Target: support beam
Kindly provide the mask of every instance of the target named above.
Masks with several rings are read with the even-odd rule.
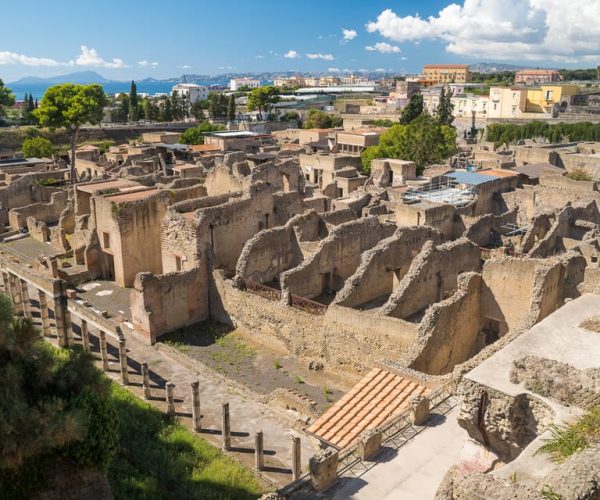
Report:
[[[255,433],[255,467],[257,471],[263,470],[264,466],[264,439],[262,430]]]
[[[144,395],[145,399],[151,399],[151,393],[149,373],[148,363],[143,361],[142,366],[142,380]]]
[[[52,308],[54,312],[55,326],[55,331],[58,341],[59,347],[69,347],[69,338],[73,335],[67,330],[70,330],[70,324],[67,325],[65,314],[68,313],[66,306],[66,300],[62,297],[56,297],[52,299]]]
[[[11,295],[9,276],[7,272],[2,271],[2,276],[3,290],[6,295],[10,297]]]
[[[222,449],[228,451],[231,447],[231,429],[230,420],[229,403],[223,403],[222,406]]]
[[[196,432],[200,432],[202,428],[201,419],[202,419],[200,402],[199,385],[199,381],[195,381],[191,383],[192,401],[192,418],[193,430]]]
[[[301,443],[300,438],[296,436],[292,436],[292,478],[294,481],[299,479],[301,474]]]
[[[109,369],[107,348],[106,333],[100,329],[99,334],[100,349],[102,362],[102,367],[104,371],[108,371]]]
[[[128,369],[127,355],[126,350],[126,343],[125,339],[119,339],[119,358],[121,377],[122,382],[125,386],[129,384]]]
[[[175,415],[174,392],[174,384],[171,382],[166,382],[165,388],[166,396],[165,396],[167,407],[167,414],[173,416]]]
[[[41,290],[38,290],[38,297],[42,327],[42,333],[44,337],[51,337],[51,332],[48,306],[47,297],[46,293]]]
[[[84,350],[85,350],[90,353],[90,341],[88,324],[86,320],[82,319],[81,319],[80,323],[82,342]]]

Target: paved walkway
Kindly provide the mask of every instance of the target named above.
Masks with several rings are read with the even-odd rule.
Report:
[[[388,448],[379,455],[376,465],[357,478],[347,478],[343,486],[337,489],[334,498],[340,500],[352,499],[361,500],[428,500],[433,499],[438,486],[448,469],[460,460],[460,452],[467,435],[457,422],[458,406],[445,415],[435,417],[433,425],[417,435],[409,442],[397,450]]]
[[[129,384],[127,388],[143,399],[141,363],[146,361],[149,365],[152,394],[151,405],[166,411],[164,384],[168,381],[175,384],[174,392],[176,411],[181,423],[192,428],[191,382],[200,381],[201,412],[203,416],[201,437],[220,449],[222,442],[222,403],[229,402],[232,434],[231,444],[232,450],[227,454],[250,468],[254,468],[254,441],[257,430],[264,432],[265,468],[261,476],[271,483],[282,486],[291,481],[291,429],[294,424],[293,418],[280,411],[250,398],[241,387],[228,383],[211,369],[199,367],[194,370],[154,347],[141,344],[136,339],[127,338],[127,346],[129,373]],[[107,336],[109,360],[108,376],[116,382],[121,381],[116,340]],[[307,470],[308,459],[316,452],[307,438],[301,438],[302,450],[302,472]],[[98,333],[91,325],[89,329],[91,349],[98,359],[97,366],[101,367]],[[75,343],[81,343],[79,321],[73,316]],[[40,320],[37,301],[33,300],[32,308],[35,322]],[[56,338],[50,338],[50,342],[56,343]],[[36,297],[32,290],[29,296]]]

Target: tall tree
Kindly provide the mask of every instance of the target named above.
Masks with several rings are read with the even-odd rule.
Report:
[[[227,119],[230,121],[234,121],[236,118],[236,110],[235,95],[231,94],[229,97],[227,112]]]
[[[265,86],[263,87],[255,88],[248,94],[248,110],[251,111],[258,110],[260,119],[263,120],[263,112],[269,114],[272,107],[275,104],[280,101],[280,91],[277,87],[271,86]]]
[[[134,122],[139,120],[139,101],[137,93],[137,88],[136,83],[132,80],[130,85],[129,102],[129,109],[128,116],[130,122]]]
[[[33,98],[31,93],[29,94],[28,103],[28,111],[30,112],[34,111],[35,107]]]
[[[440,124],[444,125],[451,126],[454,120],[453,112],[454,106],[451,100],[453,93],[451,89],[444,86],[441,90],[438,107],[437,108],[437,118]]]
[[[400,123],[404,125],[408,124],[422,114],[423,110],[423,97],[421,93],[417,93],[412,95],[407,105],[403,108],[400,119]]]
[[[51,141],[43,137],[40,136],[27,138],[23,141],[22,150],[23,156],[27,158],[41,158],[46,157],[51,158],[54,153],[54,148]]]
[[[171,99],[168,97],[161,103],[160,110],[160,121],[169,122],[173,121],[173,115]]]
[[[97,84],[81,85],[67,83],[50,87],[46,92],[38,108],[33,112],[40,124],[52,128],[59,128],[64,127],[71,130],[71,183],[75,183],[77,176],[75,166],[76,162],[75,153],[79,132],[82,125],[87,124],[99,124],[102,120],[104,108],[108,102],[102,86]]]

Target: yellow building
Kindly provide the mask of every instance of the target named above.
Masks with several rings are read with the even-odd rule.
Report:
[[[526,102],[526,113],[557,113],[559,108],[564,108],[572,102],[572,98],[577,94],[578,89],[577,85],[567,84],[563,85],[542,85],[539,87],[527,89]]]
[[[423,69],[422,80],[431,84],[466,83],[470,81],[469,65],[463,64],[426,64]]]

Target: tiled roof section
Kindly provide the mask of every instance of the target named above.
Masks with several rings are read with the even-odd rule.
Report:
[[[405,411],[412,397],[425,394],[428,390],[425,386],[387,370],[379,368],[374,368],[344,396],[312,424],[308,431],[338,448],[342,449],[352,444],[365,429],[372,428],[377,428],[391,419]]]

